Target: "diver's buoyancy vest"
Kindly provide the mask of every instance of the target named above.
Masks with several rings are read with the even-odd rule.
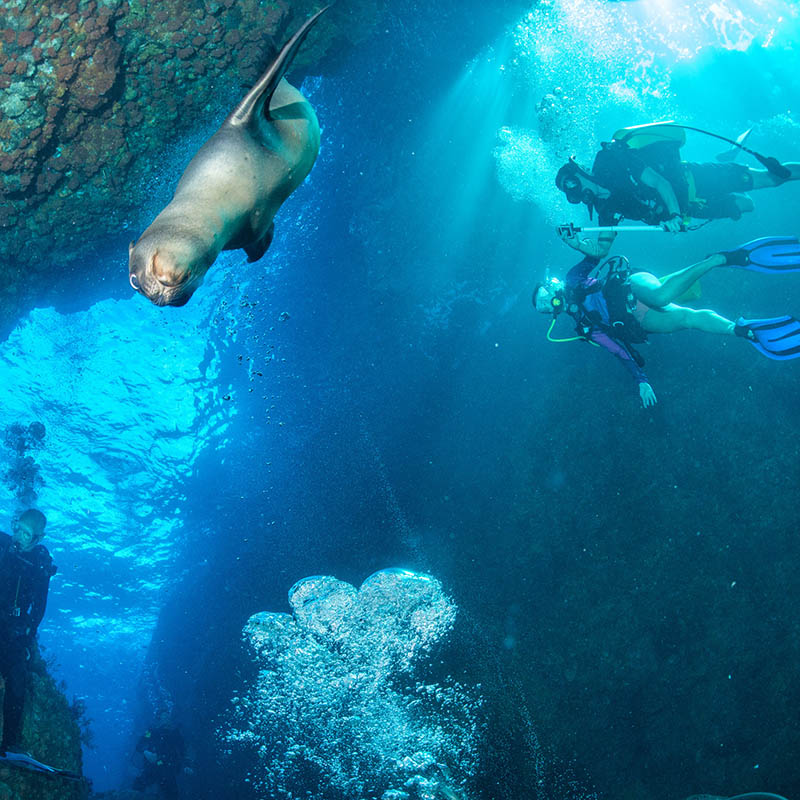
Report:
[[[36,606],[46,603],[47,591],[50,577],[57,572],[50,553],[43,545],[38,545],[30,551],[20,552],[14,548],[12,537],[0,532],[0,628],[25,629],[31,625],[31,613],[35,613]]]
[[[679,152],[686,139],[684,130],[667,126],[645,125],[617,130],[611,142],[603,142],[592,171],[599,171],[597,178],[602,185],[603,159],[612,161],[605,168],[625,175],[606,187],[613,192],[604,210],[599,202],[598,209],[619,218],[637,219],[649,224],[657,224],[668,218],[669,213],[659,193],[641,181],[633,166],[635,162],[645,165],[666,179],[672,187],[681,209],[686,210],[688,203],[688,184]]]
[[[612,266],[607,276],[586,290],[573,291],[566,309],[576,322],[576,331],[582,338],[589,339],[593,330],[599,330],[621,345],[641,368],[644,364],[644,359],[631,345],[647,342],[647,333],[633,313],[638,301],[632,292],[629,269]],[[585,301],[588,295],[601,292],[607,313],[607,318],[597,310],[586,308]]]

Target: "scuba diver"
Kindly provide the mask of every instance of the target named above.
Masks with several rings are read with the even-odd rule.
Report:
[[[19,749],[29,661],[34,648],[37,629],[44,616],[50,579],[56,570],[49,552],[40,542],[44,535],[46,523],[45,515],[37,509],[27,509],[13,525],[13,537],[0,532],[0,674],[6,681],[3,701],[2,740],[0,744],[0,756],[6,757]]]
[[[180,731],[171,721],[169,711],[163,709],[158,712],[157,724],[148,729],[140,738],[135,751],[142,754],[142,772],[133,782],[133,790],[154,793],[164,800],[176,800],[180,795],[178,781],[178,777],[182,770],[185,753],[184,739]]]
[[[627,127],[616,132],[611,142],[603,142],[590,171],[581,167],[572,157],[557,173],[555,183],[571,204],[586,204],[590,218],[597,209],[599,235],[597,240],[577,236],[572,225],[558,227],[558,234],[566,244],[588,256],[605,258],[616,236],[615,230],[623,219],[636,220],[674,233],[686,229],[692,218],[707,220],[727,218],[738,220],[742,214],[753,210],[753,201],[747,192],[781,185],[786,182],[800,179],[800,163],[783,164],[773,157],[764,156],[744,146],[745,134],[735,141],[697,128],[666,122]],[[735,148],[734,152],[744,151],[757,159],[766,169],[756,169],[735,163],[727,153],[717,157],[727,163],[700,163],[681,161],[680,150],[686,140],[685,130],[696,131],[727,142]]]
[[[554,278],[537,285],[532,296],[536,311],[553,316],[547,335],[548,341],[559,342],[583,340],[604,348],[621,360],[637,383],[643,407],[655,406],[656,397],[644,370],[644,360],[634,346],[646,342],[648,334],[667,333],[685,329],[693,329],[716,334],[738,336],[750,342],[765,356],[779,360],[800,357],[800,321],[790,316],[756,320],[728,320],[712,310],[688,308],[675,304],[707,272],[718,266],[729,266],[770,273],[800,271],[800,242],[794,237],[766,237],[751,241],[734,250],[712,254],[695,264],[661,278],[644,271],[631,272],[624,256],[614,256],[598,268],[601,259],[589,256],[570,269],[564,282]],[[556,321],[563,310],[575,321],[577,337],[556,339],[550,336]]]

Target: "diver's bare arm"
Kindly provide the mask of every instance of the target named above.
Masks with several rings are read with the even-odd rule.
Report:
[[[584,236],[579,249],[586,255],[595,258],[602,259],[606,257],[617,234],[612,231],[604,231],[599,234],[597,240],[593,240]]]
[[[586,236],[583,236],[576,232],[559,232],[560,238],[569,246],[587,256],[600,259],[605,258],[609,251],[612,244],[616,237],[616,232],[612,231],[602,231],[596,241]]]
[[[649,167],[645,167],[641,174],[641,181],[646,185],[656,190],[660,196],[664,203],[670,216],[681,215],[680,206],[673,187],[669,181]]]

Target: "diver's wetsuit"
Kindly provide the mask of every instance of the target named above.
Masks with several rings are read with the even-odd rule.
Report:
[[[647,383],[648,379],[643,369],[636,361],[622,338],[611,335],[612,324],[607,302],[604,296],[600,282],[589,275],[600,263],[599,259],[587,256],[583,260],[570,269],[565,280],[565,296],[567,313],[575,319],[579,332],[620,359],[637,383]],[[635,320],[631,319],[630,323],[635,324]],[[637,335],[638,341],[643,340]]]
[[[639,220],[647,224],[658,224],[669,219],[670,214],[658,192],[641,180],[642,173],[648,166],[668,181],[672,187],[682,214],[697,218],[710,219],[728,218],[739,219],[742,213],[736,201],[736,195],[752,190],[752,173],[743,165],[731,163],[698,163],[681,161],[678,146],[667,142],[648,145],[643,148],[633,148],[622,142],[603,143],[593,162],[592,174],[598,183],[611,192],[610,198],[594,200],[600,226],[617,225],[623,219]]]
[[[641,179],[642,172],[649,167],[667,179],[672,185],[682,211],[687,207],[687,185],[681,169],[677,151],[674,147],[650,146],[651,151],[656,150],[659,157],[645,160],[638,151],[621,142],[602,143],[601,150],[597,153],[592,169],[592,174],[597,182],[610,192],[610,197],[594,201],[598,211],[598,218],[600,226],[615,225],[625,218],[642,221],[646,224],[658,224],[669,218],[670,214],[658,192],[653,188],[643,183]]]
[[[50,578],[57,571],[47,548],[40,544],[28,551],[21,551],[15,545],[11,537],[4,533],[0,533],[0,674],[5,678],[5,691],[3,707],[3,733],[0,751],[17,747],[19,743],[27,675],[27,666],[37,629],[45,613]]]
[[[150,754],[150,758],[145,757],[142,773],[133,781],[133,788],[138,791],[146,791],[150,787],[157,787],[158,795],[165,800],[177,800],[179,793],[177,777],[181,770],[185,753],[184,740],[179,730],[171,725],[165,724],[147,730],[140,739],[136,747],[137,752]]]

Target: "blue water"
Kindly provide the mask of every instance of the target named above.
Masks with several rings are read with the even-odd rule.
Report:
[[[650,557],[635,580],[696,588],[705,568],[718,592],[738,581],[754,593],[729,613],[787,620],[777,597],[793,587],[787,566],[764,599],[756,590],[762,560],[792,561],[794,516],[766,485],[744,499],[740,469],[715,461],[715,452],[768,453],[793,441],[798,421],[794,363],[777,367],[740,346],[683,334],[653,342],[646,353],[661,406],[645,418],[624,372],[581,345],[548,345],[530,306],[530,290],[547,269],[562,275],[574,261],[551,231],[559,221],[584,221],[554,190],[552,174],[570,153],[586,160],[620,126],[669,117],[731,135],[753,127],[750,144],[786,160],[798,158],[797,8],[781,0],[710,2],[552,0],[535,5],[392,4],[373,36],[301,84],[322,124],[322,153],[308,181],[286,203],[276,220],[276,241],[263,261],[249,266],[242,253],[223,254],[187,307],[160,309],[125,291],[127,245],[166,200],[184,164],[226,112],[176,146],[120,241],[94,243],[100,280],[48,299],[21,319],[0,347],[1,427],[40,420],[48,432],[34,455],[41,477],[36,503],[49,516],[47,542],[58,566],[39,640],[71,694],[85,699],[95,737],[84,766],[99,791],[131,780],[131,747],[157,707],[170,708],[200,749],[219,743],[231,695],[251,688],[235,651],[248,618],[259,612],[288,612],[287,590],[306,575],[331,575],[356,587],[374,571],[396,565],[432,575],[493,653],[491,671],[505,670],[523,701],[531,762],[545,758],[536,737],[538,715],[564,763],[578,757],[580,779],[562,767],[553,797],[589,797],[619,773],[582,740],[576,682],[605,669],[604,655],[588,668],[575,641],[593,634],[557,622],[563,587],[591,583],[593,609],[635,590],[605,578],[602,564],[626,559],[620,540]],[[631,235],[616,247],[662,273],[757,235],[796,232],[798,189],[789,186],[755,195],[756,213],[666,241]],[[797,282],[721,272],[703,281],[703,301],[729,315],[761,316],[800,310]],[[679,674],[646,649],[630,646],[630,670],[641,683]],[[552,703],[531,693],[547,670],[566,685],[560,736]],[[691,730],[690,741],[714,765],[720,731]],[[686,146],[692,160],[712,159],[722,145],[696,136]],[[455,646],[440,684],[451,692],[462,667]],[[652,554],[673,535],[705,550]],[[761,767],[764,786],[779,789],[786,762]],[[781,485],[796,487],[797,460],[782,460]],[[12,487],[0,484],[0,501],[9,514],[17,507]],[[716,781],[708,791],[735,794],[724,775],[710,767]],[[718,619],[699,599],[684,617]],[[629,784],[656,793],[644,769]],[[709,631],[692,635],[711,648],[724,648]],[[627,647],[623,634],[607,648],[617,656]],[[479,706],[475,681],[462,691]],[[768,676],[752,682],[771,697]],[[246,767],[268,784],[255,759]],[[690,780],[703,771],[680,762]],[[686,795],[702,788],[675,780]],[[505,796],[534,796],[522,787]]]

